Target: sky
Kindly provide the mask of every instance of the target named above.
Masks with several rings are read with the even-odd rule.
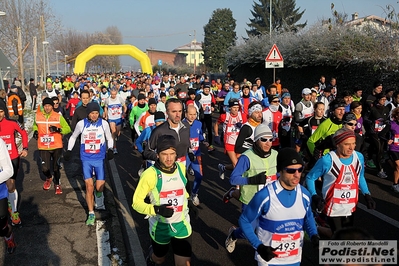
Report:
[[[219,8],[228,8],[232,11],[234,19],[236,19],[236,31],[237,37],[247,37],[246,31],[249,20],[252,16],[251,12],[254,0],[146,0],[70,0],[66,1],[54,0],[47,0],[52,9],[55,16],[59,18],[64,29],[72,29],[77,31],[90,33],[104,30],[109,26],[117,26],[123,36],[123,44],[131,44],[143,51],[150,49],[170,51],[178,47],[189,43],[194,40],[194,30],[196,34],[195,39],[199,42],[203,41],[203,27],[208,23],[213,11]],[[301,11],[305,10],[300,23],[307,21],[308,25],[312,25],[321,20],[332,16],[330,7],[333,2],[337,11],[347,13],[350,19],[352,13],[357,12],[360,17],[375,15],[385,18],[384,8],[389,4],[393,5],[399,14],[399,5],[396,0],[296,0],[296,7]],[[128,56],[122,56],[121,61],[123,66],[138,66],[139,62]]]

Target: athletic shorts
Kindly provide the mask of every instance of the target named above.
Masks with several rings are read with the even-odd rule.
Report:
[[[225,143],[224,147],[225,145],[225,151],[233,151],[234,153],[234,149],[235,145]]]
[[[16,180],[16,178],[18,174],[19,169],[20,157],[18,157],[16,158],[11,160],[14,172],[13,176],[10,177],[10,179]]]
[[[98,160],[92,161],[84,160],[86,161],[82,161],[83,175],[85,180],[91,178],[92,178],[93,172],[93,168],[95,173],[96,177],[96,180],[105,180],[105,174],[104,165],[104,161],[102,160]]]
[[[120,119],[108,119],[108,122],[111,123],[115,123],[117,126],[122,125],[122,118],[118,118]]]
[[[163,245],[169,244],[172,238],[176,238],[181,239],[189,237],[191,235],[192,231],[189,221],[180,221],[182,222],[174,223],[164,223],[160,222],[156,223],[152,228],[150,225],[150,235],[153,240],[157,243]]]
[[[172,238],[171,240],[171,244],[174,255],[175,254],[179,256],[186,257],[191,257],[192,255],[192,251],[191,236],[189,236],[189,237],[181,239],[176,238]],[[157,243],[153,240],[151,240],[154,255],[160,258],[164,257],[168,254],[169,244],[162,245]]]
[[[391,160],[395,162],[395,161],[399,160],[399,152],[392,151],[388,151],[389,157],[390,155]]]

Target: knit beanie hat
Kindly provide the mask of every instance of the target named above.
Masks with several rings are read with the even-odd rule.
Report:
[[[47,97],[43,100],[42,104],[43,106],[47,104],[51,104],[49,105],[54,106],[54,104],[53,100],[48,97]]]
[[[154,120],[155,124],[157,122],[164,122],[165,120],[165,116],[164,112],[160,111],[156,111],[158,112],[155,112],[154,116]]]
[[[357,119],[355,115],[356,114],[351,113],[350,111],[349,113],[345,113],[342,120],[343,124],[345,124],[351,121],[356,121]]]
[[[261,138],[263,137],[268,138],[273,138],[273,135],[269,127],[265,124],[261,123],[255,128],[254,135],[254,140],[255,142]]]
[[[277,172],[279,172],[285,168],[291,165],[298,164],[304,165],[304,163],[300,155],[292,148],[283,148],[278,151],[277,160]]]
[[[335,132],[335,133],[333,136],[333,141],[336,146],[345,140],[349,138],[356,138],[354,131],[351,130],[346,128],[342,128]]]
[[[89,114],[94,111],[100,112],[100,107],[98,103],[94,102],[91,102],[87,104],[87,108],[86,110],[87,114]]]
[[[177,143],[175,138],[173,136],[169,135],[163,135],[159,137],[157,141],[157,145],[156,150],[158,154],[163,151],[167,150],[171,148],[175,150],[176,150]]]

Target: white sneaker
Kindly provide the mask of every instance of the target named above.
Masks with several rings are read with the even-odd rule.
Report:
[[[224,178],[225,167],[224,165],[219,163],[218,166],[219,177],[223,180]]]
[[[382,179],[386,179],[387,178],[387,174],[382,170],[377,174],[378,177]]]
[[[194,176],[194,171],[191,167],[188,169],[188,173],[192,176]]]
[[[399,184],[393,184],[392,187],[393,191],[397,193],[399,193]]]
[[[142,167],[138,170],[138,176],[140,177],[142,173],[143,173],[145,169]]]
[[[103,192],[101,196],[102,197],[97,197],[96,192],[95,194],[95,208],[98,210],[105,210],[104,197]]]
[[[225,247],[229,253],[232,253],[234,251],[236,242],[238,240],[233,240],[232,235],[236,228],[237,227],[231,226],[233,227],[230,227],[228,235],[225,241]]]
[[[192,202],[194,206],[198,206],[200,203],[198,196],[198,194],[192,194],[191,197]]]

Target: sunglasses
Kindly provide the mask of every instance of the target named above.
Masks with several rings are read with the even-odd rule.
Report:
[[[350,126],[356,126],[356,123],[347,122],[346,124]]]
[[[271,142],[275,139],[273,138],[268,139],[266,138],[262,138],[261,136],[260,141],[263,142],[269,142],[267,141]]]
[[[304,167],[299,167],[301,168],[284,168],[284,169],[287,173],[292,174],[296,173],[297,170],[299,172],[297,173],[302,173],[302,172],[304,169]]]
[[[271,101],[274,103],[279,103],[281,101]]]

